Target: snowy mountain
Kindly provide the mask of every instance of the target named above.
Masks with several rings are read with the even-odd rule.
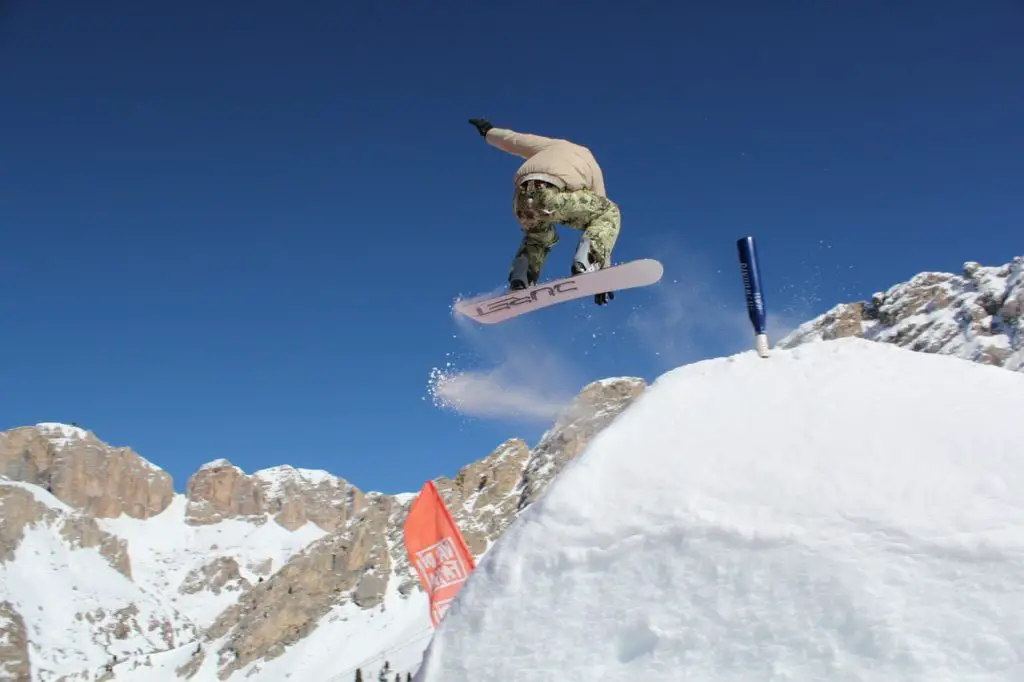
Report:
[[[1024,372],[1024,256],[1018,256],[1009,263],[996,267],[984,267],[975,262],[965,262],[961,273],[925,272],[872,296],[870,301],[842,304],[801,326],[778,343],[778,349],[791,348],[804,343],[853,336],[890,343],[917,351],[949,355]]]
[[[135,577],[126,541],[103,530],[94,518],[76,511],[38,486],[6,481],[0,483],[0,514],[3,518],[0,572],[4,608],[17,615],[18,622],[4,627],[32,652],[31,667],[35,679],[56,679],[85,668],[97,667],[110,661],[174,647],[197,638],[196,626],[168,600]],[[9,671],[22,671],[11,679],[22,679],[28,662],[10,652],[3,661]]]
[[[117,680],[167,682],[182,680],[350,680],[358,667],[368,680],[387,664],[389,679],[413,673],[432,634],[425,597],[406,559],[401,528],[415,493],[396,495],[366,492],[329,473],[281,466],[248,474],[222,458],[205,464],[190,477],[184,494],[174,492],[170,475],[128,448],[110,446],[85,429],[61,424],[41,424],[0,433],[0,612],[5,637],[0,638],[0,680]],[[643,380],[624,378],[589,385],[532,450],[518,438],[502,443],[490,456],[464,467],[455,477],[434,479],[476,556],[480,557],[572,458],[645,387]],[[50,582],[60,589],[39,589]]]
[[[1024,458],[1024,375],[855,338],[775,352],[769,361],[749,353],[687,365],[662,376],[572,464],[520,518],[477,568],[438,628],[416,682],[550,682],[565,680],[644,681],[999,680],[1024,680]]]
[[[281,466],[248,474],[223,458],[207,463],[190,477],[183,493],[176,493],[170,475],[129,448],[113,446],[75,425],[46,423],[0,433],[0,678],[32,682],[65,680],[277,682],[281,680],[350,681],[358,668],[369,681],[387,664],[389,679],[416,672],[432,634],[425,597],[406,559],[401,528],[415,493],[393,495],[364,491],[332,473]],[[859,336],[908,348],[1021,371],[1021,258],[997,269],[969,264],[962,275],[926,273],[874,297],[873,302],[840,306],[797,330],[778,346],[796,348],[820,340]],[[513,438],[452,476],[434,479],[477,560],[482,559],[588,445],[649,389],[642,379],[626,377],[591,383],[534,446]],[[642,454],[638,442],[629,448],[631,459]],[[800,353],[775,351],[783,359]]]

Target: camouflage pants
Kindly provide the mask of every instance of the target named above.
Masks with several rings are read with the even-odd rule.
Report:
[[[514,198],[514,212],[524,233],[516,258],[524,254],[528,257],[530,279],[538,279],[549,252],[559,240],[555,228],[558,223],[584,232],[580,238],[589,238],[592,258],[606,267],[611,264],[611,255],[620,230],[621,218],[618,206],[610,200],[586,189],[571,191],[562,190],[546,184],[525,183],[517,188]]]

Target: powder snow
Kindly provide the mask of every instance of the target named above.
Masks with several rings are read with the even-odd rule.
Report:
[[[853,338],[777,351],[767,360],[750,353],[688,365],[663,375],[565,470],[484,557],[437,631],[415,680],[420,682],[617,681],[920,680],[1022,680],[1024,671],[1024,375],[1002,369]]]

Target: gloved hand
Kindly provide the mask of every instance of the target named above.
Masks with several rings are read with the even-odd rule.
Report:
[[[609,301],[614,299],[614,292],[606,292],[595,295],[595,303],[598,305],[606,305]]]
[[[486,133],[493,127],[489,121],[485,118],[472,118],[468,121],[477,128],[481,136],[486,136]]]

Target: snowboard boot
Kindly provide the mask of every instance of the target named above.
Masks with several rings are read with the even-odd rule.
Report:
[[[581,237],[577,250],[572,263],[571,271],[573,275],[577,275],[589,272],[594,272],[603,268],[603,263],[597,261],[591,248],[591,243],[588,237]],[[614,298],[614,292],[606,292],[595,295],[595,303],[598,305],[604,305]]]
[[[571,272],[574,276],[582,273],[595,271],[601,269],[602,264],[595,259],[591,247],[591,243],[589,239],[585,237],[581,237],[572,263]]]
[[[508,280],[510,290],[521,290],[537,284],[537,274],[533,272],[529,269],[529,262],[526,255],[522,254],[515,258],[510,269]]]

